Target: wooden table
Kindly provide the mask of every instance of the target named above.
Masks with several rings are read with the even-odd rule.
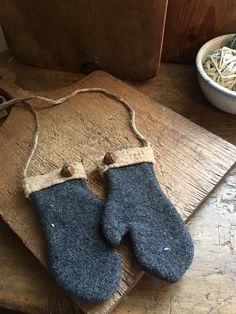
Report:
[[[115,314],[138,313],[158,314],[219,313],[232,314],[236,313],[236,280],[235,276],[236,262],[236,194],[235,190],[236,180],[236,169],[234,169],[205,203],[192,220],[190,227],[195,243],[195,257],[193,265],[181,281],[175,284],[168,284],[146,274],[136,287],[118,307],[114,312]],[[30,313],[77,313],[72,303],[57,286],[51,277],[3,222],[0,223],[0,306]],[[236,145],[236,117],[219,111],[210,105],[203,97],[197,84],[195,72],[193,67],[167,64],[162,65],[157,77],[147,82],[130,84],[156,100],[232,143]],[[12,67],[16,74],[17,83],[27,89],[36,90],[44,84],[49,85],[53,88],[73,83],[82,76],[78,74],[66,73],[31,68],[19,65],[13,60],[7,55],[3,54],[0,59],[0,66],[3,71],[5,67]]]

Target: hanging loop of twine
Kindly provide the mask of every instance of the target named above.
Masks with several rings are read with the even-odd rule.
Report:
[[[35,131],[33,143],[31,151],[22,172],[23,178],[27,177],[28,172],[32,159],[33,158],[37,148],[40,129],[40,125],[38,115],[36,111],[32,105],[27,101],[36,100],[40,100],[44,101],[50,105],[55,106],[63,103],[77,95],[83,93],[101,93],[117,101],[123,105],[129,113],[130,117],[130,125],[133,132],[136,136],[143,146],[151,146],[145,136],[143,136],[137,128],[135,119],[136,119],[135,111],[131,105],[124,99],[120,96],[114,93],[102,88],[83,88],[76,90],[70,94],[58,99],[53,99],[42,96],[32,96],[21,98],[16,98],[0,103],[0,111],[19,104],[25,104],[31,112],[34,118],[35,122]]]

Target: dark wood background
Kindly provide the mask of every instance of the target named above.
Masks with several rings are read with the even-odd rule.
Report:
[[[82,71],[86,74],[97,68],[105,70],[117,76],[132,79],[146,79],[154,76],[160,61],[160,56],[163,38],[164,24],[166,13],[167,0],[128,0],[124,1],[110,0],[84,0],[76,1],[72,0],[36,1],[26,0],[16,1],[1,0],[0,9],[0,20],[10,49],[14,56],[23,63],[28,64],[75,72]]]
[[[210,39],[220,35],[236,32],[236,0],[169,0],[167,14],[162,57],[163,61],[188,64],[194,63],[196,54],[198,50],[204,43]]]

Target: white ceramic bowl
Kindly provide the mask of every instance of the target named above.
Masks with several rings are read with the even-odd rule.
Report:
[[[236,114],[236,92],[223,87],[217,83],[212,80],[206,73],[203,68],[202,64],[208,54],[224,46],[230,42],[233,38],[235,34],[229,34],[227,35],[219,36],[209,41],[202,46],[199,51],[196,58],[196,64],[198,72],[198,77],[201,88],[207,99],[214,105],[224,111],[229,113]]]

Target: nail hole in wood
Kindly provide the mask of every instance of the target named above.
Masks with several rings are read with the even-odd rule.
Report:
[[[82,73],[86,75],[87,75],[99,69],[99,66],[94,63],[90,62],[87,62],[82,65],[80,70],[81,72]]]
[[[193,33],[188,36],[188,41],[192,42],[196,40],[197,38],[196,34]]]

